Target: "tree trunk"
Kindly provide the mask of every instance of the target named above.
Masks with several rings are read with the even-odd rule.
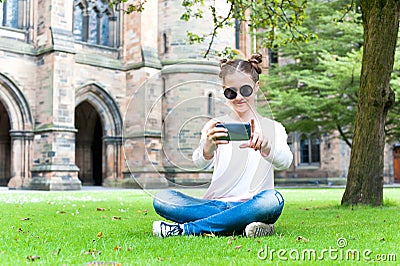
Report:
[[[390,78],[393,67],[395,50],[399,26],[399,20],[400,0],[361,0],[360,4],[362,11],[362,15],[364,31],[364,46],[359,94],[358,108],[356,117],[346,189],[342,199],[342,204],[358,204],[383,205],[383,160],[385,140],[385,134],[384,129],[387,112],[394,102],[394,94],[389,85]]]

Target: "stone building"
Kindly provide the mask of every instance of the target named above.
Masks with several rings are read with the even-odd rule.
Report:
[[[173,136],[178,130],[189,138],[198,138],[199,121],[221,109],[215,106],[215,94],[219,88],[217,59],[202,58],[206,45],[188,45],[186,31],[195,26],[198,31],[210,31],[212,26],[209,14],[202,20],[187,23],[179,19],[183,11],[180,1],[147,1],[143,12],[127,15],[124,11],[125,5],[110,7],[106,0],[77,0],[71,1],[49,0],[40,1],[26,0],[8,0],[0,5],[0,184],[15,188],[60,190],[80,189],[82,184],[115,186],[120,185],[130,185],[155,186],[168,185],[166,177],[174,179],[182,172],[185,176],[190,169],[185,169],[186,161],[181,165],[174,165],[173,161],[186,160],[192,144],[188,143],[180,137]],[[215,43],[216,50],[235,45],[235,29],[225,29]],[[217,6],[218,13],[226,11],[226,5]],[[237,35],[238,42],[246,43],[245,37]],[[200,115],[198,119],[187,116],[190,112]],[[184,117],[185,121],[184,127],[178,125]],[[191,102],[182,98],[190,96]]]
[[[210,172],[196,170],[190,160],[192,150],[197,145],[200,128],[209,117],[225,113],[229,109],[220,95],[221,85],[217,75],[219,70],[217,58],[212,56],[205,60],[202,55],[209,44],[188,45],[186,31],[210,32],[212,28],[210,14],[205,13],[205,19],[186,22],[179,19],[183,11],[180,0],[147,0],[142,13],[124,14],[125,5],[109,7],[107,0],[8,0],[0,5],[0,185],[15,189],[69,190],[80,189],[82,185],[93,185],[139,187],[158,187],[208,184]],[[344,176],[346,152],[338,140],[322,147],[319,142],[320,161],[326,149],[330,150],[325,159],[313,167],[321,170],[317,176]],[[221,50],[226,46],[235,47],[245,56],[250,55],[252,48],[251,40],[244,26],[237,25],[220,31],[212,49]],[[228,10],[225,1],[216,1],[217,12],[222,14]],[[303,140],[293,135],[292,147],[296,157],[299,152],[298,140]],[[331,160],[330,153],[335,154],[335,166]],[[277,176],[292,177],[289,172]],[[295,161],[293,171],[301,161]],[[317,147],[309,145],[310,152]],[[311,162],[315,156],[310,153]]]
[[[320,136],[313,134],[307,134],[299,132],[289,133],[288,142],[294,155],[293,163],[289,169],[280,173],[276,173],[276,183],[287,185],[305,184],[316,185],[342,185],[346,184],[349,163],[350,161],[350,147],[344,141],[340,139],[338,131],[332,134]],[[385,184],[400,183],[400,146],[395,144],[390,145],[386,144],[384,154],[384,171],[383,175]]]

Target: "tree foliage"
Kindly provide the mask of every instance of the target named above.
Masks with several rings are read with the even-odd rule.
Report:
[[[255,32],[259,37],[259,45],[266,47],[281,46],[290,43],[296,43],[310,40],[317,36],[310,32],[303,31],[300,27],[304,20],[307,4],[307,0],[260,0],[256,1],[252,0],[226,0],[227,5],[230,7],[229,12],[223,15],[217,12],[216,1],[207,1],[207,7],[211,12],[214,27],[211,32],[206,33],[199,35],[192,32],[188,32],[189,40],[191,43],[202,42],[207,39],[210,39],[208,50],[204,53],[206,58],[211,50],[212,44],[220,29],[232,26],[235,20],[248,25],[251,32]],[[181,3],[185,10],[181,17],[182,20],[188,21],[192,19],[196,19],[203,18],[205,5],[205,0],[185,0]],[[231,55],[225,51],[224,52],[227,56]]]
[[[126,9],[122,9],[125,13],[130,14],[136,12],[141,12],[144,10],[144,6],[147,1],[148,0],[140,0],[134,3],[128,3],[130,0],[110,0],[109,3],[109,4],[111,7],[115,6],[119,7],[122,3],[127,3],[125,8]]]
[[[361,16],[357,8],[346,9],[346,16],[342,16],[343,11],[331,11],[338,10],[337,5],[344,5],[343,1],[337,1],[323,4],[319,1],[310,1],[307,11],[307,16],[302,26],[306,27],[308,31],[318,32],[318,38],[307,43],[289,44],[285,47],[281,47],[277,52],[283,57],[292,58],[291,62],[281,66],[277,64],[272,67],[267,76],[263,78],[264,87],[271,100],[275,117],[279,120],[284,122],[289,131],[329,133],[334,130],[338,130],[343,140],[350,146],[354,128],[354,122],[357,109],[362,57],[363,35]],[[396,103],[389,111],[385,129],[388,142],[400,141],[400,103],[398,98]],[[400,93],[400,53],[396,53],[395,66],[391,80],[391,87],[395,92]]]
[[[284,122],[289,131],[329,133],[336,129],[350,147],[352,134],[352,126],[355,116],[361,67],[362,45],[362,32],[361,17],[355,8],[346,10],[347,15],[343,18],[343,12],[339,10],[338,6],[344,6],[343,0],[326,3],[314,0],[309,2],[309,7],[307,11],[307,17],[302,26],[307,31],[317,32],[319,37],[306,43],[290,44],[276,51],[280,57],[290,59],[288,63],[272,66],[265,81],[265,88],[272,102],[274,113],[277,119]]]

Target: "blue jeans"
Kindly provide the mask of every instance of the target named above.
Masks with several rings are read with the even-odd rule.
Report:
[[[259,193],[249,200],[244,202],[226,202],[218,200],[211,200],[192,197],[175,190],[165,190],[157,194],[154,199],[153,205],[156,212],[161,216],[176,223],[183,224],[185,235],[196,235],[206,233],[225,234],[242,233],[247,224],[254,222],[263,222],[269,224],[275,223],[281,214],[284,206],[284,200],[281,194],[275,190],[265,190]]]

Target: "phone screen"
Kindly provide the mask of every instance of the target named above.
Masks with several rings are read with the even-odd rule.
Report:
[[[223,127],[227,129],[228,131],[228,136],[224,137],[220,137],[216,139],[218,140],[224,140],[233,141],[248,140],[250,139],[251,133],[250,123],[242,123],[236,122],[234,123],[222,123],[215,125],[218,127]]]

